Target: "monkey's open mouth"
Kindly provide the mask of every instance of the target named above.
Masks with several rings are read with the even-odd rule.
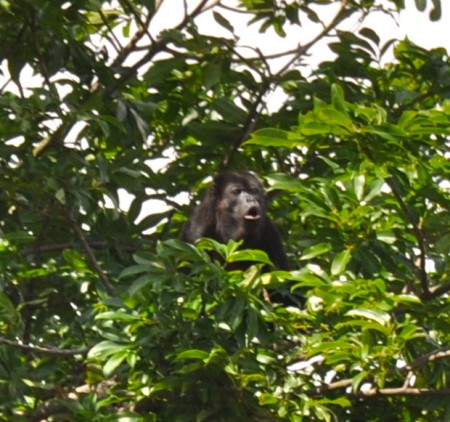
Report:
[[[262,217],[261,216],[259,209],[256,207],[251,207],[244,216],[244,219],[249,220],[258,220]]]

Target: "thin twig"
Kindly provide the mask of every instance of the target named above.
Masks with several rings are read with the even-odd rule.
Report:
[[[92,250],[76,220],[70,211],[68,213],[68,217],[74,231],[77,237],[86,253],[88,260],[93,268],[100,278],[102,282],[108,293],[108,294],[113,295],[115,294],[115,289],[114,287],[100,266]]]
[[[141,31],[148,36],[151,41],[152,39],[150,32],[149,34],[148,27],[149,23],[152,17],[153,16],[149,13],[147,17],[144,22],[141,18],[139,11],[136,7],[131,1],[127,0],[120,0],[124,2],[125,2],[131,12],[139,25],[141,29]]]
[[[111,34],[111,38],[110,38],[106,36],[108,40],[118,55],[122,51],[122,47],[120,41],[114,33],[113,28],[112,28],[103,12],[101,8],[99,11],[99,15],[100,15],[102,21],[107,28],[110,34]]]
[[[303,55],[315,44],[321,39],[329,33],[339,22],[349,0],[343,0],[340,8],[330,23],[324,27],[320,33],[309,42],[303,46],[299,46],[293,58],[284,66],[277,72],[276,77],[281,77],[291,66],[294,63]]]

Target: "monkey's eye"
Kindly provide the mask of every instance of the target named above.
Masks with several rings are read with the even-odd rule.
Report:
[[[240,195],[242,193],[242,189],[238,188],[234,188],[232,192],[232,193],[236,195]]]

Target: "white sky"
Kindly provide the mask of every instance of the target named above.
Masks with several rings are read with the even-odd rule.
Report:
[[[364,25],[374,29],[383,42],[393,38],[402,39],[406,36],[415,43],[425,48],[444,47],[450,52],[450,39],[449,35],[450,17],[450,5],[448,0],[442,0],[442,19],[437,22],[430,22],[428,15],[430,8],[425,12],[418,12],[413,0],[405,0],[408,5],[408,9],[401,12],[397,23],[386,14],[379,12],[370,14],[364,21]],[[306,19],[302,20],[303,28],[284,26],[288,36],[284,38],[278,37],[273,30],[269,30],[264,34],[258,34],[259,23],[246,27],[248,17],[244,14],[234,13],[218,8],[213,9],[225,16],[234,27],[240,39],[239,44],[258,48],[265,54],[276,53],[294,48],[300,44],[305,44],[313,38],[322,28]],[[151,35],[156,35],[163,29],[169,28],[181,21],[183,17],[183,0],[164,0],[156,18],[152,22],[150,29]],[[211,12],[202,15],[197,21],[202,33],[220,36],[230,37],[230,33],[215,23]],[[334,4],[314,7],[321,19],[326,23],[330,22],[340,7],[341,1]],[[323,44],[310,50],[314,55],[310,62],[314,63],[321,62],[330,53],[327,47]],[[358,19],[354,17],[344,22],[343,28],[354,32],[362,27]],[[193,10],[198,1],[188,0],[189,5]],[[231,0],[224,2],[231,6],[236,4],[237,0]],[[247,54],[251,53],[247,49]]]

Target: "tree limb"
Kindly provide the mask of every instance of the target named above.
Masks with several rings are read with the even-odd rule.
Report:
[[[405,217],[412,227],[412,232],[417,241],[420,253],[419,260],[419,275],[422,292],[421,299],[430,299],[430,292],[428,284],[428,278],[426,270],[426,249],[424,235],[418,223],[405,201],[404,202],[393,175],[391,179],[386,179],[386,182],[392,191]]]
[[[445,358],[450,357],[450,347],[439,349],[440,350],[433,351],[425,355],[418,358],[404,367],[403,370],[411,371],[418,368],[423,366],[428,363],[436,360]]]
[[[427,388],[413,388],[402,387],[398,388],[382,388],[384,389],[373,388],[364,391],[360,391],[354,396],[363,397],[369,397],[392,396],[446,396],[450,395],[450,388],[437,389]]]
[[[402,387],[388,388],[381,388],[375,387],[362,390],[352,393],[354,396],[363,397],[394,396],[422,396],[431,395],[435,396],[446,395],[450,395],[450,388],[446,389],[422,388],[414,388],[408,387],[409,381],[413,374],[414,369],[420,368],[428,363],[436,360],[450,357],[450,347],[433,351],[425,355],[418,358],[401,369],[401,372],[409,371],[408,372]],[[330,391],[351,387],[354,379],[348,378],[318,387],[311,395],[320,395]]]
[[[0,344],[3,344],[14,347],[24,350],[30,351],[34,353],[51,354],[51,355],[64,356],[83,355],[87,354],[91,347],[87,347],[79,349],[60,349],[52,347],[42,347],[29,345],[10,340],[0,336]]]

